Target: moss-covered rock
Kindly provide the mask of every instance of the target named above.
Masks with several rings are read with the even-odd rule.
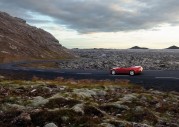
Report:
[[[68,80],[63,79],[59,81],[46,81],[42,80],[38,81],[0,81],[1,86],[0,87],[0,126],[5,127],[38,127],[36,126],[44,127],[50,123],[54,123],[57,127],[132,127],[136,126],[141,127],[159,126],[174,127],[179,127],[179,92],[165,92],[153,90],[146,90],[143,88],[129,84],[118,81],[99,81],[81,80],[83,81],[74,80],[75,84],[70,84],[74,81],[72,79]]]

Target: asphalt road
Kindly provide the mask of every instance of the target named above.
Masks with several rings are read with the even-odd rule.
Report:
[[[26,79],[30,79],[34,76],[35,76],[46,79],[55,79],[56,77],[60,77],[78,79],[90,79],[103,80],[107,79],[112,80],[121,79],[125,79],[130,80],[130,82],[135,84],[140,85],[148,89],[154,89],[166,91],[178,91],[179,93],[179,70],[144,70],[144,72],[142,74],[134,76],[124,75],[111,75],[109,72],[109,70],[75,70],[55,69],[42,69],[24,68],[13,66],[17,64],[13,63],[15,64],[1,64],[0,67],[0,75],[1,73],[1,72],[6,73],[13,74],[13,73],[17,75],[21,73],[22,74],[26,75]]]

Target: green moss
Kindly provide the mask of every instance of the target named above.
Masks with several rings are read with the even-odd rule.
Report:
[[[39,126],[45,126],[43,125],[47,122],[53,122],[57,124],[59,126],[65,125],[69,127],[93,127],[91,126],[95,127],[95,125],[100,123],[100,118],[95,118],[88,116],[81,116],[81,115],[77,113],[72,110],[67,109],[63,109],[63,110],[56,111],[54,112],[44,111],[37,113],[31,114],[32,122],[34,125]],[[64,120],[64,116],[67,117],[69,118],[65,120]]]
[[[136,111],[134,107],[133,109],[129,110],[123,114],[123,118],[128,121],[134,122],[138,122],[143,123],[141,122],[147,121],[153,125],[154,125],[158,122],[157,118],[152,112],[147,109],[143,109],[142,111]]]
[[[12,104],[17,103],[18,99],[17,101],[17,97],[8,97],[10,96],[3,98],[4,99],[0,102],[3,103],[8,103]]]
[[[52,109],[55,108],[60,108],[65,106],[66,107],[70,108],[79,103],[81,102],[77,100],[69,99],[70,100],[63,98],[53,98],[55,99],[50,99],[48,103],[47,104],[46,103],[44,107]]]

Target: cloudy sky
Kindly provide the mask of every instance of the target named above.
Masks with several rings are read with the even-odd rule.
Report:
[[[22,18],[26,20],[30,24],[34,26],[42,28],[54,35],[60,42],[64,46],[68,48],[119,48],[123,49],[125,48],[129,48],[136,45],[144,47],[153,48],[165,48],[172,45],[176,45],[179,46],[179,0],[0,0],[0,11],[4,11],[14,16]]]

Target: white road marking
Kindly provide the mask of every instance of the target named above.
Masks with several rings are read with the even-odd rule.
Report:
[[[157,79],[175,79],[179,80],[179,78],[175,77],[154,77]]]
[[[147,72],[154,72],[159,71],[157,72],[165,71],[167,70],[143,70],[144,73],[144,71]]]
[[[84,75],[91,75],[93,73],[77,73],[75,74]]]
[[[51,71],[56,73],[60,73],[64,74],[66,72],[55,71]],[[35,70],[41,72],[46,72],[46,70]]]

